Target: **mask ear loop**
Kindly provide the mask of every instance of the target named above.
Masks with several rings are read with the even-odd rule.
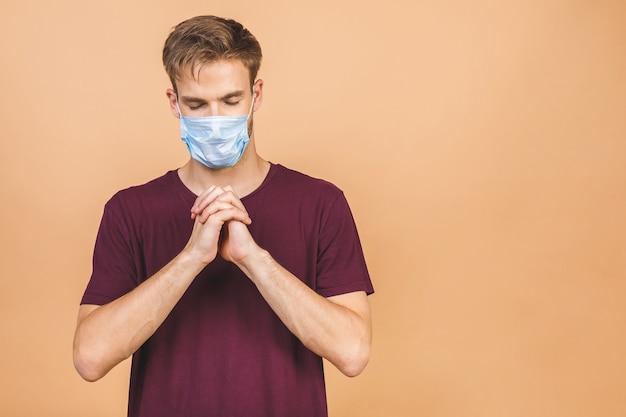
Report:
[[[176,93],[176,107],[179,113],[179,118],[181,117],[185,117],[182,114],[180,107],[179,108],[178,97]]]
[[[249,112],[247,116],[248,119],[251,116],[255,100],[256,96],[257,95],[253,92],[252,100]]]

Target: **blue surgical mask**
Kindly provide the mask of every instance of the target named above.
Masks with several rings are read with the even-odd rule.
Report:
[[[253,95],[250,109],[248,115],[236,116],[223,116],[189,117],[182,116],[177,102],[180,118],[181,139],[187,146],[192,158],[210,168],[215,169],[230,167],[234,166],[240,159],[250,139],[248,132],[248,120],[252,112],[255,96]]]

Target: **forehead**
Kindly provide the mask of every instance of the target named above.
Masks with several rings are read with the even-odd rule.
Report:
[[[180,75],[177,79],[176,86],[180,95],[211,96],[221,96],[236,90],[250,90],[250,84],[249,71],[240,60],[221,60],[216,62],[204,63],[196,63],[194,67],[190,65],[183,68]]]

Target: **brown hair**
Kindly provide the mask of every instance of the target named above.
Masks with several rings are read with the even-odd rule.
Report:
[[[163,64],[175,91],[176,89],[176,79],[179,79],[183,70],[189,69],[191,76],[195,78],[195,68],[204,64],[215,62],[219,60],[240,60],[249,71],[251,88],[255,80],[261,63],[262,54],[260,45],[254,36],[238,22],[214,16],[197,16],[182,22],[173,28],[165,43],[163,51]]]

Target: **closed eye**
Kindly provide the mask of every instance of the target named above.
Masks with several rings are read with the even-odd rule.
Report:
[[[191,110],[197,110],[207,105],[207,101],[199,98],[193,97],[186,97],[184,96],[180,98],[180,101],[184,104]]]

